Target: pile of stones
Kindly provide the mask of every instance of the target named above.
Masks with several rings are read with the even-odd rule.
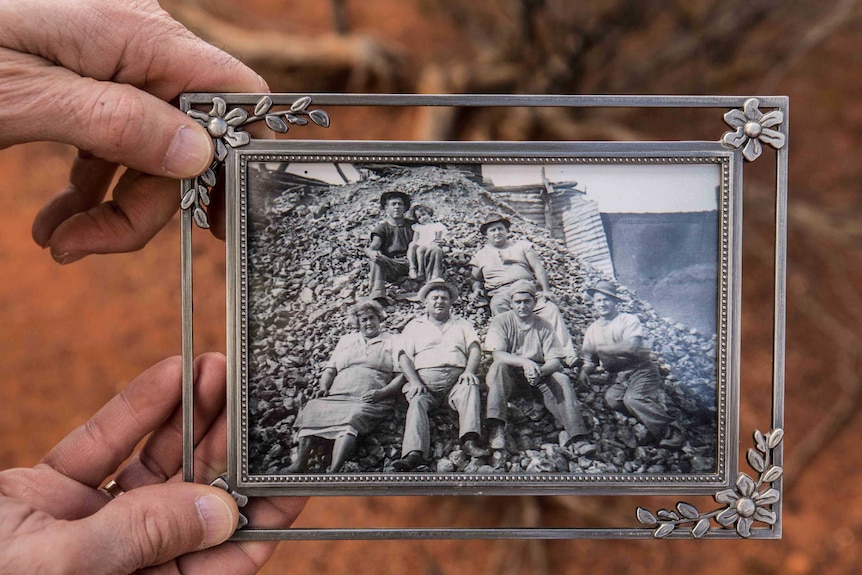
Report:
[[[362,166],[363,180],[345,185],[272,191],[256,204],[250,199],[248,266],[248,405],[249,469],[252,474],[283,474],[295,456],[297,444],[292,426],[302,405],[320,394],[317,383],[323,367],[341,336],[352,330],[345,310],[367,294],[367,260],[364,251],[370,240],[370,231],[383,217],[377,200],[383,191],[398,190],[411,194],[414,203],[429,204],[450,232],[445,247],[448,278],[465,295],[454,304],[453,313],[471,320],[483,340],[490,318],[487,302],[471,300],[470,258],[485,243],[478,231],[478,216],[493,210],[505,214],[512,222],[512,239],[529,239],[543,260],[558,304],[579,348],[585,329],[595,320],[585,290],[605,276],[581,262],[543,228],[530,222],[486,190],[473,174],[447,166]],[[656,363],[664,377],[667,406],[686,433],[686,444],[680,449],[663,449],[652,443],[644,426],[631,417],[610,410],[603,399],[607,376],[597,372],[587,389],[577,383],[577,371],[568,369],[590,431],[586,439],[564,449],[560,444],[560,428],[535,397],[512,399],[506,449],[484,458],[469,458],[459,447],[456,415],[445,409],[432,415],[432,452],[428,466],[417,470],[447,473],[538,473],[559,472],[585,474],[650,473],[693,473],[714,471],[717,439],[716,340],[658,315],[624,286],[618,287],[626,302],[620,309],[638,315],[648,333]],[[355,455],[344,465],[343,472],[393,472],[392,462],[399,458],[406,403],[401,397],[395,413],[368,436],[360,438]],[[396,334],[424,309],[414,296],[419,284],[409,281],[390,287],[391,304],[384,328]],[[326,455],[312,457],[310,472],[325,470]],[[480,376],[491,361],[485,356]]]

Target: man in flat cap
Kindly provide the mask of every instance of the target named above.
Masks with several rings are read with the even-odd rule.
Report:
[[[473,286],[473,293],[480,293],[483,289],[490,298],[491,316],[511,310],[512,285],[519,280],[529,280],[537,283],[540,289],[537,293],[535,313],[550,323],[564,351],[563,361],[569,365],[574,365],[577,357],[570,333],[555,302],[546,271],[542,262],[531,242],[524,240],[512,241],[509,236],[511,221],[499,213],[490,213],[481,219],[479,228],[487,243],[471,259]]]
[[[561,370],[564,353],[551,325],[545,320],[534,313],[537,293],[535,286],[531,280],[520,279],[511,286],[511,310],[493,317],[485,341],[485,349],[493,354],[493,361],[485,378],[488,391],[486,417],[492,449],[503,449],[505,445],[505,428],[507,420],[507,403],[510,396],[534,388],[540,392],[545,406],[563,428],[565,433],[560,439],[564,447],[587,432],[579,406],[569,379]]]
[[[446,403],[459,414],[459,435],[464,453],[473,457],[482,457],[489,454],[488,450],[477,445],[481,432],[480,380],[477,375],[481,354],[478,336],[469,321],[451,314],[451,306],[459,295],[455,287],[441,279],[433,279],[422,287],[418,295],[425,304],[426,313],[407,324],[399,337],[399,364],[407,380],[403,390],[408,404],[401,458],[393,463],[396,471],[409,471],[425,463],[430,453],[430,426],[428,412]]]
[[[389,303],[386,293],[386,281],[397,281],[408,277],[409,267],[407,256],[408,247],[413,237],[413,221],[404,217],[411,204],[410,195],[400,191],[387,191],[380,196],[380,206],[384,213],[384,219],[371,232],[371,241],[366,251],[370,264],[369,287],[369,297],[385,305]],[[423,253],[423,267],[429,277],[443,277],[443,252],[438,246],[429,246]]]
[[[582,384],[589,385],[589,377],[600,364],[609,374],[614,384],[606,390],[605,399],[613,410],[630,413],[642,423],[661,447],[676,448],[684,444],[682,432],[669,415],[663,401],[661,376],[650,358],[650,350],[644,343],[644,332],[641,322],[635,315],[621,312],[617,309],[621,301],[616,286],[607,281],[599,281],[595,286],[587,290],[599,317],[585,332],[581,353],[584,362],[579,377]]]

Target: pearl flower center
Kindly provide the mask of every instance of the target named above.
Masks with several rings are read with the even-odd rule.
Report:
[[[751,121],[745,124],[744,129],[745,134],[750,138],[757,138],[761,135],[762,131],[762,127],[759,122]]]
[[[753,516],[756,510],[756,504],[751,498],[742,498],[737,502],[736,507],[737,511],[741,517],[749,517]]]
[[[207,125],[207,129],[211,136],[215,138],[219,138],[223,136],[227,133],[228,129],[228,125],[226,121],[222,118],[214,117],[209,120]]]

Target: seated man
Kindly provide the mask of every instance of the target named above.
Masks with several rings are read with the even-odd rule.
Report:
[[[485,349],[493,353],[493,361],[485,378],[488,389],[487,406],[487,422],[490,432],[490,448],[502,450],[505,446],[505,427],[507,420],[507,404],[509,397],[518,391],[526,390],[525,385],[536,388],[541,392],[545,406],[564,429],[561,443],[566,446],[577,437],[586,434],[586,428],[569,378],[561,372],[563,351],[550,324],[533,312],[536,302],[536,288],[531,280],[518,280],[511,286],[512,310],[499,314],[492,319],[485,341]]]
[[[672,448],[680,447],[684,442],[681,431],[668,414],[662,400],[662,379],[656,367],[650,359],[649,350],[643,343],[643,329],[640,321],[635,315],[619,312],[617,307],[620,302],[616,287],[608,281],[599,281],[595,287],[587,290],[599,317],[585,332],[581,355],[584,361],[579,378],[583,384],[589,385],[589,377],[600,364],[610,374],[613,385],[605,392],[605,398],[611,409],[630,413],[644,425],[661,447]]]
[[[426,303],[426,314],[416,318],[406,325],[400,337],[399,363],[407,382],[403,388],[408,404],[401,458],[393,463],[396,471],[408,471],[424,463],[430,452],[430,431],[428,411],[446,403],[459,414],[459,434],[464,452],[472,457],[484,457],[490,452],[476,444],[481,432],[479,379],[476,374],[481,355],[478,338],[473,327],[467,320],[451,315],[451,306],[459,294],[454,286],[440,279],[433,279],[419,291],[419,298]]]
[[[490,298],[490,306],[492,316],[511,310],[512,286],[519,280],[528,280],[537,282],[541,289],[538,293],[534,312],[540,317],[550,323],[563,349],[563,359],[567,365],[574,365],[577,357],[570,333],[556,304],[543,263],[530,242],[525,240],[513,241],[509,240],[510,220],[497,213],[492,213],[483,219],[480,225],[480,232],[488,241],[474,256],[471,260],[473,283],[473,294],[478,293],[483,289]]]
[[[386,218],[371,231],[371,243],[366,251],[370,262],[369,297],[386,306],[389,302],[386,293],[386,281],[396,281],[408,277],[409,267],[407,256],[408,247],[413,237],[413,221],[406,218],[405,214],[411,203],[411,199],[408,194],[398,191],[387,191],[380,196],[380,204]],[[429,277],[443,277],[443,251],[437,246],[429,246],[423,252],[423,260],[422,265]]]

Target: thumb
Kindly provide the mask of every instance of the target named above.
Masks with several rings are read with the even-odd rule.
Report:
[[[176,482],[142,487],[123,494],[92,516],[69,524],[70,529],[76,541],[67,548],[78,551],[67,562],[69,572],[82,573],[130,573],[145,567],[164,563],[181,555],[205,549],[222,543],[232,535],[238,525],[238,510],[231,496],[224,491],[205,485]]]
[[[108,82],[80,76],[69,70],[56,66],[48,66],[37,57],[0,51],[0,64],[23,78],[14,99],[15,105],[0,110],[0,119],[7,129],[0,133],[0,148],[29,141],[47,140],[67,143],[109,162],[121,164],[146,173],[178,179],[191,177],[201,173],[208,167],[213,155],[213,142],[207,131],[190,117],[161,99],[131,85]],[[10,89],[0,88],[0,97],[7,96]]]

